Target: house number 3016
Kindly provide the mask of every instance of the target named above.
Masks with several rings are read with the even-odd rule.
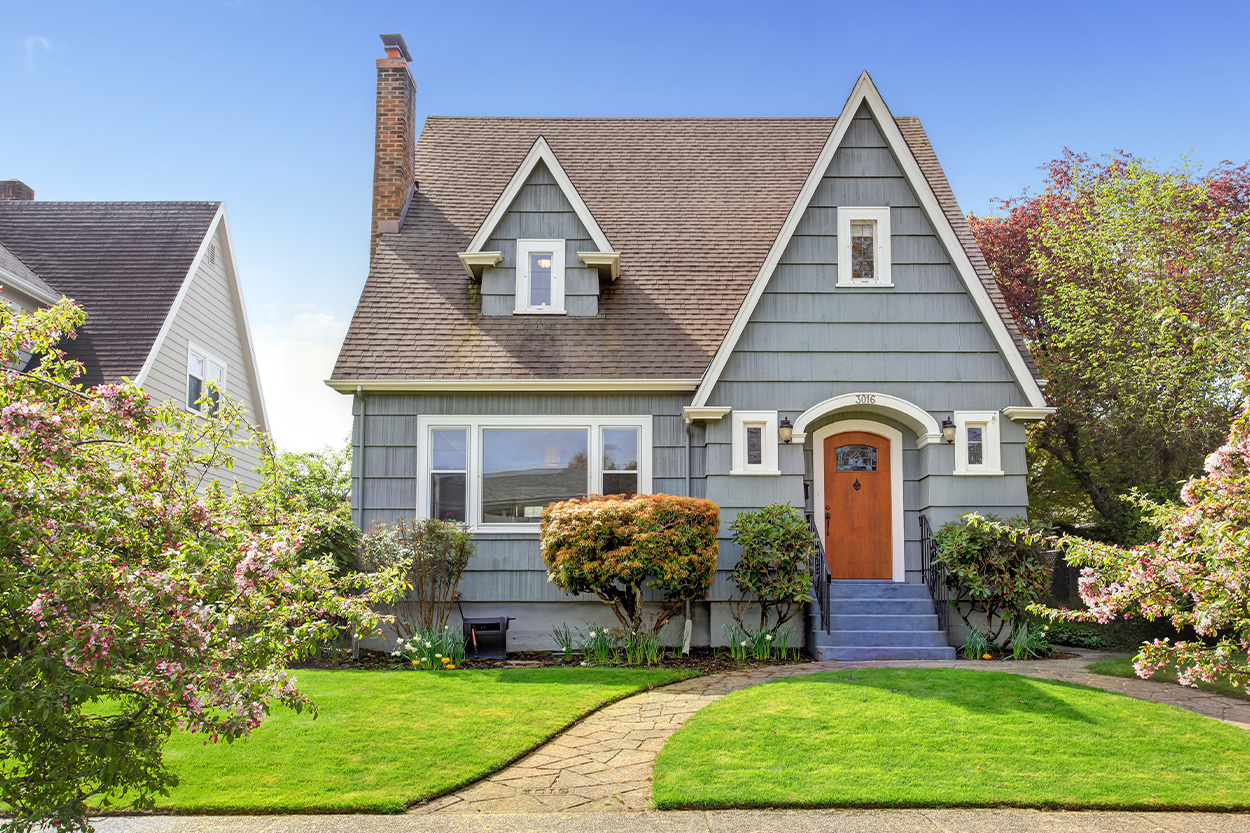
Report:
[[[876,400],[875,395],[867,394],[860,394],[855,397],[856,404],[875,404]]]

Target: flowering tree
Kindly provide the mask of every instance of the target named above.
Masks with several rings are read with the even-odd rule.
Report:
[[[1035,514],[1121,544],[1154,536],[1126,496],[1136,487],[1160,499],[1176,499],[1178,484],[1201,470],[1202,458],[1226,433],[1239,403],[1230,381],[1236,370],[1219,346],[1240,335],[1226,310],[1244,305],[1250,282],[1250,166],[1223,164],[1203,173],[1185,161],[1169,169],[1124,154],[1100,160],[1068,152],[1048,165],[1045,190],[1003,203],[1003,216],[969,217],[970,225],[1047,384],[1046,395],[1057,414],[1030,431],[1031,490]]]
[[[8,827],[23,832],[43,823],[58,829],[88,829],[87,810],[121,800],[144,809],[177,781],[162,762],[162,745],[175,728],[204,734],[206,742],[242,738],[262,721],[275,700],[298,711],[312,706],[283,668],[293,656],[311,649],[342,625],[370,631],[377,623],[369,603],[389,597],[398,582],[393,574],[336,578],[332,561],[301,558],[303,543],[312,526],[305,514],[285,514],[254,525],[243,502],[203,478],[208,469],[226,464],[243,428],[238,409],[224,399],[215,416],[205,420],[169,404],[154,408],[140,387],[106,384],[87,391],[72,382],[83,369],[55,347],[86,319],[82,309],[66,300],[31,315],[14,315],[0,304],[0,738],[5,760],[0,769],[0,801],[15,815]],[[24,351],[40,357],[35,368],[21,372],[14,362]]]
[[[1158,503],[1139,495],[1132,498],[1147,519],[1161,530],[1157,541],[1127,549],[1065,535],[1057,540],[1069,563],[1083,568],[1078,588],[1087,609],[1078,611],[1037,608],[1032,609],[1053,619],[1106,622],[1125,614],[1169,618],[1178,630],[1191,626],[1201,639],[1172,642],[1159,639],[1142,646],[1134,664],[1139,676],[1148,677],[1167,665],[1175,665],[1181,682],[1188,685],[1221,679],[1250,691],[1250,667],[1245,658],[1250,645],[1250,573],[1246,568],[1250,544],[1250,404],[1248,400],[1233,424],[1226,443],[1205,460],[1206,475],[1189,480],[1182,489],[1180,504]],[[1003,532],[1042,540],[1040,536],[999,528]],[[974,522],[992,525],[983,519]]]
[[[633,632],[643,631],[643,591],[648,585],[665,594],[661,609],[646,629],[657,633],[686,603],[705,595],[713,580],[719,551],[716,537],[720,523],[719,508],[710,500],[666,495],[593,496],[550,504],[542,513],[540,540],[549,580],[568,593],[592,592],[611,607],[622,625]]]

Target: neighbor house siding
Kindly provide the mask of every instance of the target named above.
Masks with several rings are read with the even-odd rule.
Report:
[[[484,270],[481,285],[483,315],[513,315],[516,303],[516,249],[518,240],[537,239],[563,239],[565,243],[565,310],[569,316],[595,316],[598,312],[599,278],[596,270],[582,266],[576,253],[580,251],[597,251],[597,247],[545,163],[539,162],[493,231],[483,250],[501,252],[503,259],[498,265]]]
[[[229,264],[224,236],[219,228],[211,242],[214,250],[202,259],[145,380],[145,388],[155,403],[169,398],[185,408],[187,385],[188,348],[192,343],[227,363],[226,393],[246,410],[248,421],[255,424],[258,395],[245,342],[240,299],[236,297],[234,277],[228,273]],[[236,481],[245,488],[254,489],[261,480],[255,471],[259,458],[254,448],[246,447],[230,450],[234,459],[233,470],[213,472],[214,479],[226,484]]]
[[[652,415],[652,492],[685,495],[686,481],[685,454],[686,433],[681,411],[688,399],[679,395],[501,394],[367,394],[355,397],[353,442],[353,519],[366,532],[377,522],[392,523],[417,516],[418,418],[422,416],[457,415],[561,416]],[[510,648],[551,647],[550,628],[563,622],[579,627],[586,621],[614,624],[607,607],[592,596],[570,597],[548,581],[536,533],[481,533],[475,536],[477,555],[471,560],[460,585],[460,598],[469,615],[507,615],[517,617],[509,633]]]
[[[844,393],[873,392],[901,397],[930,412],[938,423],[957,410],[1000,411],[1003,407],[1028,403],[936,235],[930,221],[867,111],[862,108],[837,150],[707,403],[743,410],[776,410],[792,419],[822,401]],[[882,423],[903,431],[905,571],[909,581],[919,581],[919,514],[926,513],[934,526],[968,511],[989,511],[1011,516],[1027,508],[1023,428],[999,415],[1003,476],[954,476],[954,447],[940,442],[917,450],[915,433],[903,424],[878,414],[843,412],[809,426],[806,446],[780,446],[780,477],[730,475],[731,429],[729,418],[707,427],[707,496],[720,504],[725,525],[740,511],[776,501],[813,509],[803,490],[822,474],[813,471],[812,433],[835,420],[858,418]],[[889,206],[893,287],[838,287],[837,213],[839,206]],[[721,567],[713,599],[731,591],[726,575],[738,556],[723,527]]]

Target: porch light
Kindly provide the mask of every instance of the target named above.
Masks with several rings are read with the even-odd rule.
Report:
[[[953,443],[956,435],[956,424],[949,418],[945,418],[941,424],[941,432],[944,440],[948,443]]]
[[[781,441],[787,444],[791,443],[793,434],[793,427],[788,417],[783,417],[779,425],[779,433]]]

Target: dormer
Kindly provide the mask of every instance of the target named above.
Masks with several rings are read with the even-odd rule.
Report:
[[[483,316],[560,315],[587,317],[597,315],[600,283],[619,278],[619,254],[614,250],[545,140],[539,137],[482,224],[467,250],[458,254],[471,280],[480,282]]]

